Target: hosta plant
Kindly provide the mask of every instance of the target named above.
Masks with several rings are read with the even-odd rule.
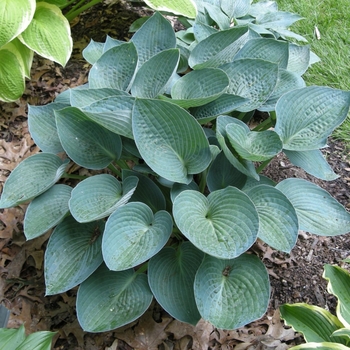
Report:
[[[29,349],[42,350],[51,350],[52,340],[55,334],[54,332],[44,331],[39,331],[26,336],[25,331],[24,325],[23,324],[17,329],[0,328],[0,348],[3,350],[25,350]]]
[[[30,78],[30,73],[34,52],[46,58],[54,61],[64,66],[67,62],[71,54],[72,48],[72,39],[70,33],[70,27],[67,19],[56,4],[43,1],[29,0],[1,0],[0,6],[0,100],[7,102],[14,101],[20,97],[23,93],[25,88],[25,77]]]
[[[322,235],[338,235],[350,232],[350,214],[323,189],[305,180],[290,178],[277,184],[261,174],[261,170],[279,153],[284,152],[292,162],[318,178],[329,180],[337,178],[319,150],[326,146],[327,137],[346,117],[350,103],[350,92],[319,86],[306,87],[302,75],[313,60],[308,47],[289,43],[282,35],[295,17],[279,12],[271,1],[251,5],[249,1],[223,1],[221,7],[205,2],[190,27],[176,34],[167,19],[157,12],[142,25],[128,43],[107,37],[104,43],[91,42],[84,52],[85,59],[92,64],[88,84],[65,91],[52,103],[44,106],[29,106],[28,121],[32,138],[43,151],[22,161],[6,180],[0,202],[0,208],[8,208],[30,201],[24,220],[24,231],[27,239],[33,239],[54,227],[45,254],[46,295],[61,293],[79,285],[77,296],[77,317],[83,329],[92,332],[106,331],[126,324],[138,318],[146,311],[154,297],[169,314],[181,321],[195,325],[201,317],[224,329],[237,328],[261,317],[268,307],[270,290],[268,273],[260,259],[249,250],[258,238],[282,252],[290,252],[296,242],[299,229]]]
[[[350,274],[346,269],[338,266],[326,264],[324,268],[323,276],[328,282],[327,291],[336,296],[338,300],[338,304],[336,310],[336,316],[327,310],[320,307],[303,303],[289,304],[282,305],[280,309],[282,317],[287,325],[292,326],[295,331],[302,333],[307,343],[290,348],[294,350],[320,349],[323,350],[329,349],[340,350],[350,350]]]

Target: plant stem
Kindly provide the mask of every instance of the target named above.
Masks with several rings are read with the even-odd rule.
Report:
[[[85,0],[81,0],[78,4],[74,6],[72,10],[71,10],[65,15],[69,22],[70,21],[71,21],[76,17],[82,12],[97,4],[101,2],[103,0],[93,0],[86,4],[86,5],[79,7],[84,1]]]
[[[83,180],[87,178],[87,176],[79,175],[72,174],[66,173],[65,173],[60,177],[63,178],[78,179],[79,179]]]
[[[112,163],[108,165],[108,169],[110,170],[120,178],[122,178],[122,175],[119,169],[117,169]]]
[[[252,131],[263,131],[268,129],[273,126],[274,126],[273,119],[271,116],[264,121],[255,127]]]
[[[256,170],[257,173],[260,173],[270,162],[273,158],[266,160],[263,162],[261,164]]]
[[[61,6],[60,7],[61,10],[63,10],[68,7],[75,2],[77,1],[75,0],[67,0],[65,4]]]
[[[148,267],[148,262],[144,263],[136,272],[136,274],[139,274],[144,272],[147,271]]]
[[[206,170],[202,172],[200,176],[199,191],[202,193],[204,193],[206,186],[207,182],[206,184],[207,170]]]
[[[130,170],[128,169],[130,169],[127,163],[125,162],[127,161],[122,160],[118,160],[117,162],[116,160],[116,164],[122,169]]]

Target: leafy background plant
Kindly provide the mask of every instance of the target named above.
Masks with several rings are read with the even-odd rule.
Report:
[[[84,55],[94,64],[89,77],[89,88],[75,89],[61,95],[52,105],[30,108],[30,128],[34,139],[44,152],[33,159],[44,171],[35,175],[28,162],[17,168],[6,183],[1,201],[2,207],[11,206],[34,197],[32,209],[49,210],[42,216],[55,218],[46,227],[55,226],[69,210],[80,223],[69,216],[58,225],[52,236],[53,248],[45,254],[47,259],[63,245],[73,246],[83,253],[89,264],[80,264],[60,280],[59,275],[62,265],[46,264],[46,276],[54,276],[60,290],[82,282],[77,300],[79,320],[85,330],[99,331],[114,328],[131,321],[143,313],[152,298],[148,284],[159,302],[162,296],[151,276],[151,267],[159,247],[172,235],[168,245],[173,246],[179,258],[171,265],[187,289],[175,292],[174,300],[178,299],[177,292],[203,316],[221,328],[237,327],[261,316],[266,309],[269,296],[267,273],[260,261],[251,254],[243,254],[258,236],[278,249],[289,251],[295,242],[299,226],[320,234],[329,234],[327,228],[316,224],[332,206],[336,218],[345,220],[338,233],[348,230],[348,213],[322,190],[301,180],[284,181],[275,188],[267,178],[259,177],[264,184],[256,188],[258,175],[251,160],[264,162],[287,147],[296,160],[302,155],[309,159],[321,154],[318,150],[334,127],[344,119],[349,106],[348,93],[323,87],[304,88],[300,74],[311,62],[307,58],[304,68],[294,66],[289,59],[290,50],[298,51],[297,46],[275,43],[270,21],[257,27],[274,40],[264,40],[263,45],[277,45],[281,51],[270,62],[254,57],[254,48],[262,42],[249,27],[257,23],[228,29],[232,42],[227,42],[203,61],[202,56],[218,37],[227,38],[227,33],[205,26],[198,31],[198,45],[190,28],[183,34],[177,50],[175,34],[166,21],[157,13],[135,34],[130,44],[109,39],[104,43],[92,43]],[[84,180],[73,189],[57,189],[54,184],[62,175],[66,164],[53,155],[42,156],[47,152],[59,153],[64,150],[78,165],[99,170],[107,166],[119,180],[96,176]],[[311,136],[307,126],[294,132],[288,124],[290,115],[313,119],[315,106],[328,99],[334,93],[337,112],[328,103],[324,108],[325,115],[330,117],[330,125],[323,125],[320,134]],[[110,271],[102,265],[95,270],[101,259],[115,261],[119,259],[109,253],[108,232],[120,232],[120,242],[112,242],[114,246],[127,248],[120,256],[129,256],[120,271]],[[258,132],[250,130],[243,121],[248,122],[255,108],[270,111],[270,116]],[[92,304],[104,313],[92,321],[90,316],[97,313],[85,303],[90,298],[110,289],[119,289],[120,293],[106,296],[102,304]],[[144,275],[145,265],[133,272],[126,265],[138,266],[135,242],[148,249],[143,261],[151,257],[148,278]],[[209,271],[215,282],[213,288],[224,283],[223,298],[203,299]],[[196,271],[182,272],[182,260],[203,254],[198,248],[208,254]],[[279,73],[288,62],[298,74],[284,74],[294,83],[276,90]],[[169,94],[167,84],[176,72],[187,70],[186,57],[187,50],[190,54],[188,60],[196,70],[177,79]],[[237,279],[249,267],[250,281],[264,286],[260,294],[246,287],[246,281]],[[269,81],[257,80],[259,89],[247,79],[256,63],[256,77],[266,72],[273,77]],[[65,208],[56,212],[45,200],[57,197],[48,195],[42,203],[40,194],[52,189],[59,195],[54,207]],[[233,229],[227,232],[219,226],[240,228],[236,220],[248,227],[244,237],[236,237]],[[16,190],[19,180],[29,173],[33,176],[33,186]],[[233,323],[225,310],[244,303],[253,307],[238,310]],[[318,176],[328,178],[335,176],[323,160]],[[75,243],[60,239],[73,229],[79,239]],[[271,219],[285,218],[289,218],[276,227],[271,236]],[[178,88],[198,85],[198,80],[208,87],[202,91]],[[125,294],[131,302],[132,310],[117,303]],[[171,315],[181,310],[177,302],[165,308]],[[169,213],[173,214],[177,228],[169,231]],[[164,55],[174,64],[158,69]],[[231,61],[236,57],[240,72],[245,71],[246,76],[240,77]],[[306,112],[294,113],[299,106],[306,103],[311,106]],[[301,89],[280,96],[294,84]],[[93,210],[93,225],[83,219]],[[223,28],[229,22],[223,17],[216,19]],[[301,150],[293,138],[301,140],[307,151]],[[315,218],[307,214],[310,207],[319,213]],[[178,228],[191,243],[177,244],[183,240]],[[309,202],[304,203],[304,189],[309,191]],[[148,36],[151,29],[160,34],[157,38]],[[217,246],[225,248],[225,256],[219,255]],[[116,56],[120,58],[117,67],[110,63]],[[104,221],[95,221],[108,216],[116,209],[104,225]],[[206,232],[212,241],[203,239],[201,232]],[[243,294],[248,290],[253,293],[251,300]],[[112,276],[120,276],[117,284],[112,283]],[[277,133],[267,129],[276,124]],[[322,206],[317,197],[327,198]],[[162,44],[157,52],[154,40]],[[149,233],[149,240],[142,240],[144,233]],[[217,305],[227,303],[223,312]],[[185,65],[177,66],[180,56]],[[263,143],[259,134],[268,135]],[[158,246],[153,245],[153,237],[157,237]],[[81,266],[91,268],[82,273]],[[295,195],[295,189],[300,187],[302,191]],[[53,142],[46,137],[56,135]],[[185,245],[191,247],[185,255]],[[102,288],[96,291],[97,281]],[[206,126],[203,133],[200,122]],[[206,192],[206,182],[211,193]]]
[[[289,304],[282,305],[280,309],[282,317],[287,325],[292,326],[295,331],[302,333],[307,343],[290,348],[293,349],[309,349],[313,348],[324,349],[349,349],[350,341],[349,317],[350,301],[349,289],[350,285],[350,274],[346,269],[338,266],[325,264],[323,276],[328,282],[328,292],[337,296],[338,303],[335,316],[327,310],[321,308],[313,305],[309,305],[305,303]]]

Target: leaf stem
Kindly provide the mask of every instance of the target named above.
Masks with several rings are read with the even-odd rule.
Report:
[[[199,191],[202,193],[204,193],[206,186],[207,182],[206,184],[207,170],[205,170],[200,174]]]
[[[65,4],[61,6],[60,7],[61,10],[63,10],[68,7],[75,2],[77,1],[75,0],[67,0]]]
[[[65,16],[68,20],[70,22],[82,12],[97,4],[101,2],[103,0],[93,0],[86,4],[87,5],[81,6],[81,4],[86,0],[81,0],[78,4],[73,7]],[[80,6],[82,7],[79,7]]]
[[[126,161],[119,159],[121,160],[116,161],[115,163],[122,169],[130,170],[128,169],[130,169],[127,163],[126,162]]]
[[[137,269],[135,273],[138,274],[142,273],[146,271],[147,271],[148,267],[148,262],[144,263],[139,269]]]
[[[273,158],[269,158],[271,159],[268,159],[262,162],[258,168],[256,170],[257,173],[259,173],[270,163]]]
[[[63,178],[77,179],[81,179],[82,180],[88,178],[88,176],[78,175],[66,173],[65,173],[60,177]]]
[[[265,120],[254,128],[252,131],[263,131],[268,129],[273,126],[274,126],[273,119],[271,116]]]
[[[122,178],[122,175],[119,169],[117,169],[111,162],[108,166],[109,171],[110,170],[120,178]]]

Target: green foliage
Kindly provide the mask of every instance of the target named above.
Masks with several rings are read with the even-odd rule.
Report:
[[[44,350],[51,350],[51,345],[52,339],[55,334],[54,332],[42,331],[37,332],[33,333],[28,336],[25,335],[24,325],[21,325],[20,328],[16,329],[0,328],[0,348],[3,350],[23,350],[27,349]]]
[[[142,25],[128,43],[107,37],[106,43],[91,42],[82,54],[91,65],[89,84],[66,91],[48,106],[29,106],[28,122],[31,135],[42,152],[25,160],[12,172],[4,186],[0,208],[8,208],[31,200],[25,219],[25,235],[29,240],[54,227],[45,255],[45,275],[47,294],[60,293],[80,284],[77,301],[78,320],[85,331],[100,332],[119,327],[136,319],[144,313],[154,296],[167,312],[182,321],[195,325],[201,316],[220,328],[234,329],[261,317],[267,309],[270,290],[268,275],[264,264],[248,250],[258,238],[287,253],[295,246],[299,228],[321,235],[337,235],[350,231],[350,214],[325,191],[310,182],[289,178],[277,184],[260,174],[265,165],[282,151],[310,171],[307,160],[317,153],[317,166],[312,167],[312,174],[322,179],[336,178],[320,151],[332,130],[344,120],[350,105],[350,92],[318,86],[305,87],[302,75],[313,61],[309,48],[290,43],[286,38],[299,37],[286,28],[300,17],[277,10],[275,2],[263,2],[252,5],[247,1],[222,1],[221,7],[208,2],[197,3],[198,11],[195,21],[187,21],[188,29],[175,33],[167,19],[157,12]],[[66,173],[68,161],[89,170],[86,176]],[[262,123],[251,129],[250,122],[255,113],[260,121],[262,112],[266,113]],[[71,177],[71,186],[55,182]],[[62,161],[56,154],[64,155]]]
[[[350,279],[350,274],[346,269],[327,264],[325,265],[323,277],[328,281],[328,292],[336,296],[338,300],[338,303],[335,316],[328,311],[317,306],[309,305],[304,303],[290,304],[285,304],[280,307],[281,315],[287,325],[292,326],[295,331],[302,333],[307,343],[291,348],[292,350],[317,348],[320,349],[350,349]]]
[[[67,62],[70,56],[72,49],[72,42],[69,23],[62,13],[59,7],[54,4],[32,0],[3,0],[0,5],[0,59],[2,63],[0,67],[0,100],[7,102],[13,101],[19,98],[23,93],[25,86],[25,77],[30,78],[30,70],[34,52],[46,58],[59,63],[64,66]]]

